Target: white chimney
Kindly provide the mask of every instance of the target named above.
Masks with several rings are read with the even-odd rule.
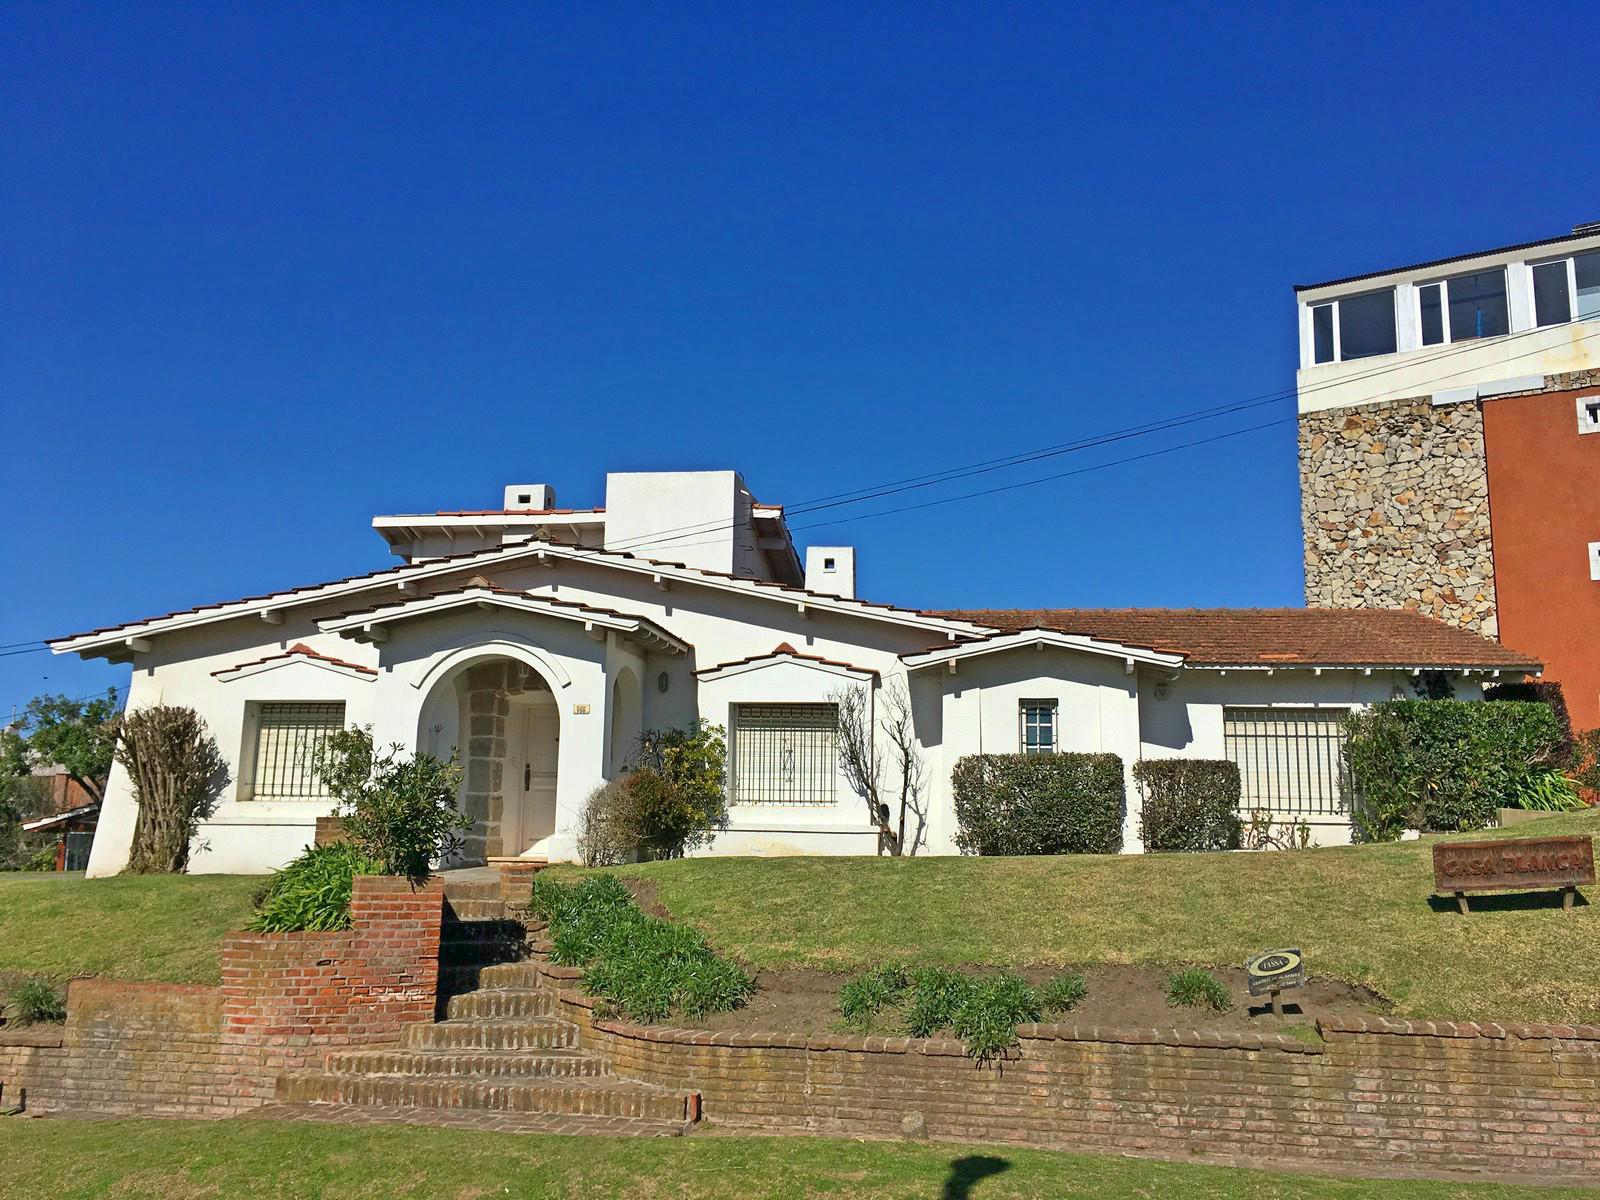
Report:
[[[556,508],[556,499],[553,487],[546,484],[514,484],[505,486],[503,509],[508,511],[523,510],[544,510]]]
[[[806,548],[805,587],[811,591],[851,598],[855,597],[855,567],[854,548],[846,546],[810,546]]]

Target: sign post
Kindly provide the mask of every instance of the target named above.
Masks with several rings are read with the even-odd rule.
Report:
[[[1437,843],[1432,849],[1436,891],[1454,895],[1461,913],[1470,913],[1467,893],[1474,891],[1561,889],[1563,910],[1571,912],[1579,885],[1596,883],[1592,840],[1588,835]]]
[[[1269,994],[1271,1010],[1274,1016],[1282,1017],[1281,990],[1301,986],[1306,979],[1302,952],[1297,948],[1267,951],[1249,958],[1245,964],[1249,995]]]

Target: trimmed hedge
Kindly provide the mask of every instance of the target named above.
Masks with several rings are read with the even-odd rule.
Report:
[[[1353,788],[1352,815],[1358,836],[1367,841],[1393,841],[1407,828],[1446,831],[1483,829],[1492,823],[1500,806],[1511,806],[1536,775],[1549,771],[1564,748],[1565,734],[1550,704],[1540,702],[1438,700],[1434,701],[1392,701],[1353,711],[1345,718],[1345,758]]]
[[[1578,754],[1577,739],[1561,684],[1557,682],[1540,680],[1495,683],[1484,688],[1484,699],[1491,701],[1520,701],[1542,703],[1550,707],[1562,731],[1562,742],[1555,752],[1550,766],[1556,769],[1565,769],[1575,765]]]
[[[959,830],[954,839],[964,853],[982,855],[1045,855],[1069,853],[1119,853],[1126,799],[1122,759],[1114,754],[1057,753],[1053,754],[990,754],[961,757],[951,775]]]
[[[1243,832],[1239,812],[1241,780],[1237,765],[1228,760],[1178,759],[1141,760],[1133,767],[1133,776],[1143,796],[1140,824],[1141,838],[1147,851],[1207,851],[1239,849]]]

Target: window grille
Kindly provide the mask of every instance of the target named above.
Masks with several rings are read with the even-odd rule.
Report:
[[[1342,758],[1344,709],[1228,708],[1224,710],[1225,753],[1239,767],[1242,788],[1240,809],[1244,814],[1255,808],[1296,816],[1336,815],[1342,810],[1346,787],[1346,774]]]
[[[1053,753],[1057,745],[1056,729],[1057,705],[1055,701],[1024,700],[1020,703],[1021,747],[1023,753]]]
[[[733,802],[738,804],[833,805],[838,768],[837,733],[837,707],[832,704],[801,704],[789,705],[743,704],[736,706],[734,718],[734,745]]]
[[[328,735],[343,728],[345,705],[341,702],[331,703],[260,703],[256,713],[256,731],[253,751],[251,799],[271,801],[308,801],[326,799],[328,790],[312,768],[315,756]]]

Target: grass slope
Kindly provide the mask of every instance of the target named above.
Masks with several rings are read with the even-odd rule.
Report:
[[[1413,1181],[1334,1180],[1213,1167],[996,1147],[711,1136],[667,1140],[533,1135],[396,1127],[360,1128],[249,1121],[217,1122],[87,1122],[0,1120],[0,1194],[11,1200],[143,1200],[248,1196],[255,1200],[324,1200],[353,1197],[412,1198],[514,1196],[522,1200],[571,1196],[728,1198],[829,1196],[837,1198],[1021,1200],[1040,1196],[1130,1200],[1181,1195],[1186,1200],[1534,1200],[1576,1195],[1563,1189]]]
[[[95,975],[122,979],[209,984],[218,983],[220,939],[226,931],[242,928],[251,915],[250,899],[262,880],[251,876],[123,876],[89,881],[79,876],[12,876],[0,872],[0,972],[43,975],[59,982],[76,975]]]
[[[622,873],[649,881],[673,916],[697,924],[716,948],[758,966],[859,970],[891,959],[954,964],[1239,963],[1251,952],[1275,945],[1304,949],[1310,971],[1370,986],[1394,1000],[1400,1015],[1600,1022],[1600,890],[1589,888],[1588,903],[1565,915],[1551,894],[1474,899],[1474,913],[1462,918],[1450,903],[1431,905],[1431,841],[1286,853],[1030,858],[856,858],[694,859],[621,868]],[[1600,832],[1600,811],[1543,820],[1487,836]]]

